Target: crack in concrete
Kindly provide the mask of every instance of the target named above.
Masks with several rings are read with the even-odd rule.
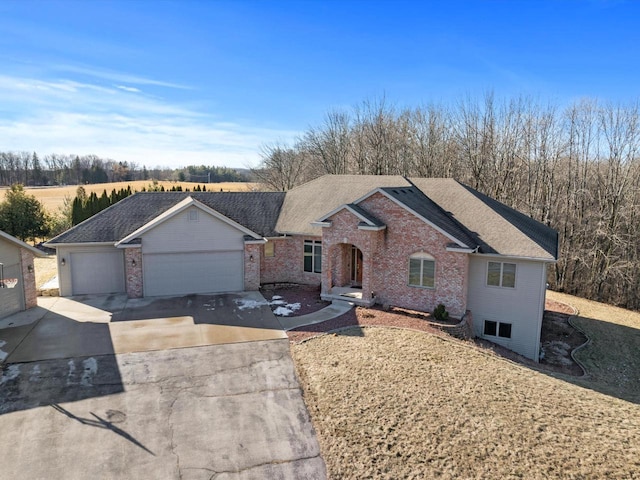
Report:
[[[213,480],[220,475],[227,474],[240,474],[250,470],[260,468],[267,465],[281,465],[303,461],[316,459],[317,458],[321,458],[321,454],[317,454],[317,455],[286,460],[274,460],[236,470],[216,471],[208,480]],[[209,470],[214,471],[211,469],[204,469]]]

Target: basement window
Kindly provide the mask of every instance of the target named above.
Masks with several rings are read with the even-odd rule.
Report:
[[[511,323],[493,321],[489,320],[485,320],[484,325],[484,336],[489,336],[505,338],[511,339],[512,325]]]

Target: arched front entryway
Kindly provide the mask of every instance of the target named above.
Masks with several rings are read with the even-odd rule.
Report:
[[[368,284],[367,273],[370,269],[366,268],[367,256],[358,246],[350,243],[341,243],[330,246],[328,253],[328,271],[324,274],[322,297],[326,299],[339,299],[352,301],[358,304],[367,305],[372,304],[372,297],[368,292]]]

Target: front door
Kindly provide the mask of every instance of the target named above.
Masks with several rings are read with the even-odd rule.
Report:
[[[357,287],[362,287],[362,262],[363,256],[361,251],[356,247],[352,245],[351,250],[351,285]]]

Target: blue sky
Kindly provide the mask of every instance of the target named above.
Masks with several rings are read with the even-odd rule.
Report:
[[[382,95],[398,107],[435,103],[452,104],[466,95],[479,96],[491,89],[499,96],[530,95],[561,106],[583,97],[626,103],[640,99],[640,2],[611,0],[537,1],[264,1],[49,1],[7,0],[0,2],[0,150],[93,154],[150,166],[223,165],[235,167],[256,166],[261,144],[292,141],[309,127],[320,123],[327,110],[346,108]]]

